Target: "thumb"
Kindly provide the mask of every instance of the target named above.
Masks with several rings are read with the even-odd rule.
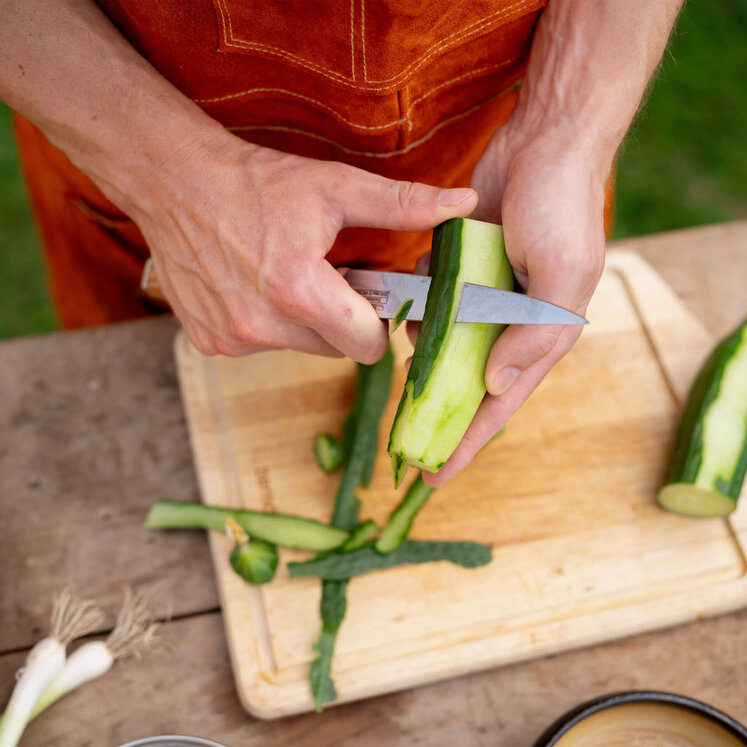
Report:
[[[344,227],[361,226],[409,231],[425,231],[450,218],[467,216],[475,209],[478,199],[476,191],[470,188],[451,188],[445,189],[420,183],[392,180],[349,166],[342,188],[335,191],[333,198],[341,212]]]
[[[541,361],[545,361],[547,365],[542,367],[548,369],[562,357],[570,348],[582,331],[581,326],[563,335],[564,325],[511,325],[501,335],[491,351],[486,368],[485,383],[488,393],[495,396],[503,394],[520,375]],[[526,294],[570,309],[580,314],[584,313],[588,300],[581,295],[581,291],[567,285],[563,288],[557,288],[556,278],[530,277]],[[563,344],[558,345],[559,339],[563,339]]]

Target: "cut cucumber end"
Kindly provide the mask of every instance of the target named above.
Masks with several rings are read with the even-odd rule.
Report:
[[[665,486],[660,491],[657,498],[659,505],[668,511],[689,517],[702,518],[724,517],[730,515],[735,509],[737,504],[733,499],[716,490],[704,488],[688,483],[674,483]]]

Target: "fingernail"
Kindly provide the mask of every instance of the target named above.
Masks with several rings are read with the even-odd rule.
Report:
[[[519,375],[521,372],[518,368],[511,366],[503,368],[496,373],[492,380],[492,385],[490,388],[490,395],[497,396],[503,394],[510,386]]]
[[[459,205],[469,198],[474,194],[474,190],[467,188],[453,188],[441,190],[439,197],[439,205],[446,207],[455,207]]]

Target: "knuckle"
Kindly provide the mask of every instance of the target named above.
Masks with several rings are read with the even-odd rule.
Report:
[[[234,337],[239,346],[249,344],[266,347],[270,345],[271,334],[266,325],[259,320],[245,314],[240,314],[231,316],[231,323]]]
[[[210,340],[206,340],[199,336],[189,336],[190,341],[197,351],[203,355],[210,356],[216,355],[218,351],[214,342]]]
[[[554,348],[559,336],[558,332],[551,329],[542,329],[538,334],[535,343],[535,349],[538,355],[538,358],[543,358],[548,355]]]
[[[229,357],[239,357],[241,354],[239,348],[235,345],[231,343],[224,341],[218,341],[216,344],[216,349],[218,354],[223,355]]]
[[[275,291],[274,303],[278,309],[283,315],[293,319],[307,319],[311,313],[311,308],[309,302],[309,293],[303,282],[299,279],[285,281],[278,285]]]
[[[394,183],[393,187],[395,191],[395,199],[399,208],[404,211],[408,210],[413,204],[417,195],[417,186],[415,183],[407,181],[399,181]]]

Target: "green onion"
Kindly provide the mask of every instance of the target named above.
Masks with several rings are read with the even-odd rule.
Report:
[[[117,660],[129,657],[139,657],[143,650],[153,644],[157,626],[148,610],[145,596],[141,593],[134,593],[129,589],[125,589],[123,605],[118,615],[115,626],[106,640],[88,642],[80,646],[68,657],[62,670],[46,688],[39,699],[31,715],[32,719],[72,690],[105,674]]]
[[[103,623],[103,613],[92,601],[75,599],[66,589],[55,598],[53,609],[50,635],[36,643],[29,653],[24,666],[19,672],[17,681],[0,723],[0,747],[15,747],[32,715],[37,701],[48,686],[65,667],[65,649],[73,639],[92,632]]]

